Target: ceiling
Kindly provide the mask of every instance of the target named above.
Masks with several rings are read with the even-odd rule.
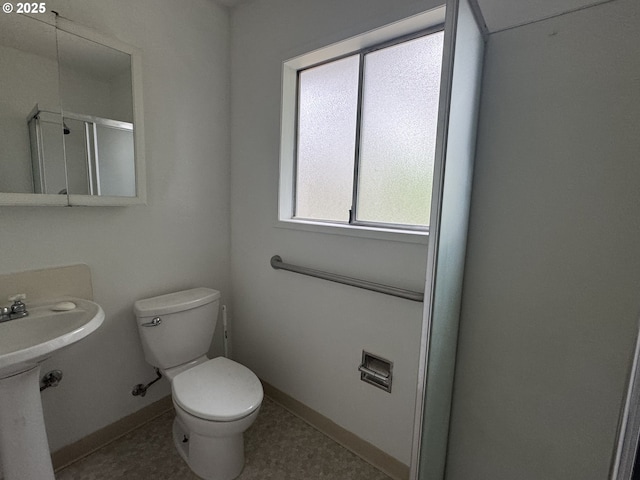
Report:
[[[486,23],[488,31],[492,33],[547,18],[556,16],[560,14],[577,10],[590,6],[602,3],[606,3],[613,0],[471,0],[477,3]]]
[[[555,16],[564,13],[581,9],[586,7],[614,0],[470,0],[477,4],[484,17],[489,32],[495,32]],[[229,7],[234,7],[242,3],[246,3],[252,0],[214,0],[219,4]]]

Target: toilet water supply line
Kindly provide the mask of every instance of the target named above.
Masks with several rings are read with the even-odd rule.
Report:
[[[133,396],[139,396],[144,397],[148,388],[162,378],[162,374],[158,368],[154,368],[157,376],[154,380],[146,384],[138,384],[133,388],[132,393]],[[228,358],[229,357],[228,346],[228,324],[227,309],[226,305],[222,305],[223,338],[224,356]],[[47,385],[43,389],[41,386],[41,391],[49,386],[56,386],[59,380],[54,384]],[[60,371],[60,377],[62,376]]]
[[[133,396],[139,396],[144,397],[148,388],[162,378],[162,374],[156,366],[155,370],[157,377],[153,380],[145,385],[146,384],[138,384],[133,388],[132,392],[131,392]]]

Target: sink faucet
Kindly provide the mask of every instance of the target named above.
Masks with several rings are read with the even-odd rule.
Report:
[[[9,307],[0,307],[0,322],[4,322],[15,319],[24,317],[29,314],[23,301],[26,299],[26,294],[16,294],[9,297],[8,299],[14,303]]]

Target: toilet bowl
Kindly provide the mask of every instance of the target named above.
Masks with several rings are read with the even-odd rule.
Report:
[[[180,373],[172,380],[172,396],[177,415],[174,421],[173,432],[174,442],[179,453],[195,473],[206,479],[234,479],[241,473],[244,465],[244,452],[243,433],[254,421],[257,416],[263,396],[262,386],[254,373],[245,367],[224,357],[219,357],[204,362]]]
[[[173,402],[176,412],[173,428],[173,438],[177,451],[194,473],[207,480],[232,480],[240,474],[244,466],[244,449],[243,432],[255,422],[263,397],[262,385],[256,375],[244,366],[225,357],[210,359],[206,356],[217,320],[220,293],[206,288],[198,288],[137,301],[134,306],[145,357],[148,363],[159,368],[171,382]]]

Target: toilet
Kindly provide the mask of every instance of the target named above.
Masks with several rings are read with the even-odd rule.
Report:
[[[246,367],[225,357],[209,359],[206,355],[209,349],[217,321],[221,293],[210,288],[195,288],[137,301],[134,305],[134,310],[146,361],[159,369],[171,382],[173,403],[177,413],[173,425],[173,439],[178,452],[194,473],[206,480],[230,480],[239,476],[244,466],[244,449],[243,434],[255,421],[263,399],[263,389],[258,377]]]

